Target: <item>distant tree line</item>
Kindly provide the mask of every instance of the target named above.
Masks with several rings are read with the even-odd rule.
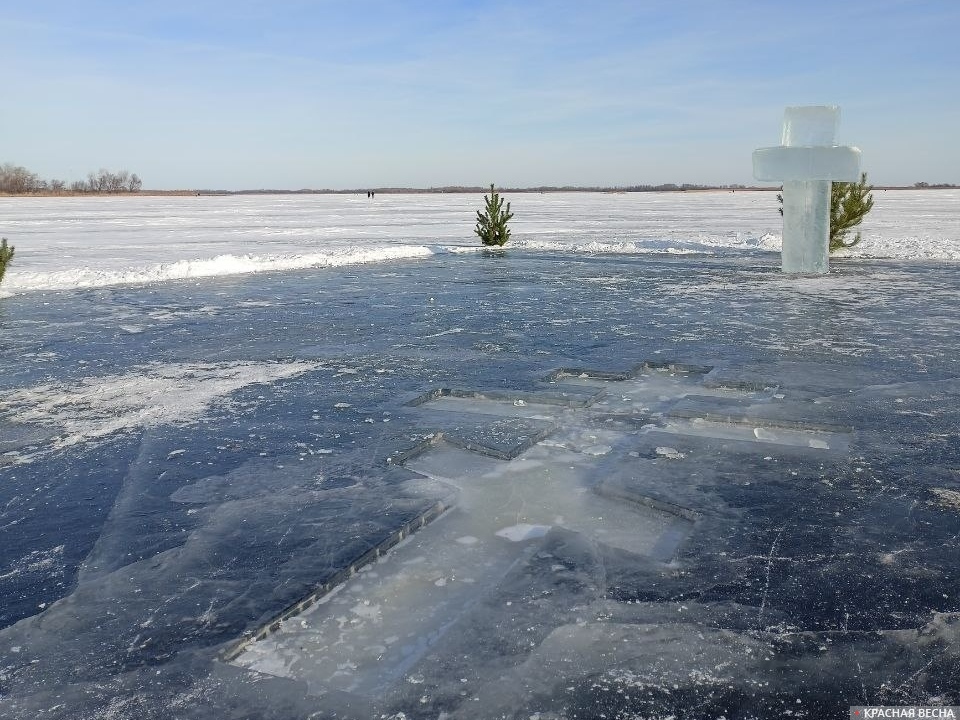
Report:
[[[372,191],[378,194],[483,194],[489,190],[479,186],[459,186],[403,187],[393,187],[385,186],[362,189],[358,188],[348,189],[307,188],[295,190],[271,189],[226,190],[202,189],[196,192],[201,195],[323,194],[366,195]],[[707,185],[686,183],[680,184],[669,183],[656,185],[606,186],[541,186],[501,188],[502,192],[517,193],[579,192],[625,193],[630,192],[663,192],[697,190],[770,190],[770,187],[756,187],[739,184]]]
[[[957,188],[958,186],[954,184],[948,183],[935,183],[933,184],[925,182],[914,182],[914,187],[918,189],[944,189]]]
[[[138,175],[124,170],[115,173],[105,169],[88,173],[86,180],[76,180],[68,185],[65,181],[56,179],[46,180],[21,166],[6,163],[0,166],[0,193],[11,194],[49,193],[58,194],[68,190],[74,193],[136,193],[142,189],[142,181]]]

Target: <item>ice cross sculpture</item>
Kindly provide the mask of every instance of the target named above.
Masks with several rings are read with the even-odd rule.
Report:
[[[860,149],[835,145],[835,137],[839,122],[840,110],[838,106],[798,106],[785,109],[781,146],[756,149],[753,154],[753,169],[756,180],[783,182],[783,224],[782,269],[785,273],[825,274],[829,268],[829,230],[831,181],[855,181],[859,179],[860,165]]]

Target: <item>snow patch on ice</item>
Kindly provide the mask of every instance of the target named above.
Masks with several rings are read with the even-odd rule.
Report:
[[[960,492],[945,488],[931,488],[931,492],[937,499],[936,504],[955,510],[960,511]]]
[[[135,368],[126,374],[83,378],[76,384],[52,383],[10,390],[0,400],[0,419],[55,428],[60,431],[47,449],[56,450],[84,443],[100,441],[114,433],[135,430],[167,424],[189,424],[200,418],[218,400],[241,388],[254,384],[268,384],[316,369],[320,363],[303,361],[287,362],[241,362],[218,363],[155,363]],[[17,462],[30,462],[36,454],[18,456]]]

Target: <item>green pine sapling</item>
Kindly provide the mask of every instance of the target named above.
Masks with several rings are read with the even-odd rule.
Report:
[[[860,232],[848,240],[848,234],[852,229],[860,224],[865,216],[873,208],[872,186],[868,186],[866,182],[866,173],[862,173],[859,182],[836,182],[832,184],[831,194],[829,248],[831,252],[838,249],[852,247],[862,240]]]
[[[8,246],[6,237],[5,238],[0,239],[0,282],[2,282],[8,264],[9,264],[13,257],[15,248],[12,246]]]
[[[510,209],[510,203],[507,203],[505,212],[502,207],[503,201],[495,190],[495,186],[491,183],[489,196],[484,196],[486,207],[485,212],[477,211],[477,223],[475,231],[485,246],[503,246],[508,240],[510,236],[510,230],[507,226],[508,221],[514,216]]]

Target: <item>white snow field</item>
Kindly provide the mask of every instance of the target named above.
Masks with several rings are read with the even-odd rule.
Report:
[[[473,194],[382,194],[373,199],[354,195],[300,195],[50,198],[0,198],[0,233],[17,249],[0,294],[56,290],[390,261],[445,252],[471,252],[480,248],[473,231],[476,210],[483,207],[482,196]],[[727,251],[780,251],[782,224],[774,191],[711,191],[660,193],[505,193],[514,210],[512,246],[527,250],[590,253],[721,253]],[[960,190],[874,191],[875,207],[862,226],[863,243],[840,255],[925,260],[960,260]]]

